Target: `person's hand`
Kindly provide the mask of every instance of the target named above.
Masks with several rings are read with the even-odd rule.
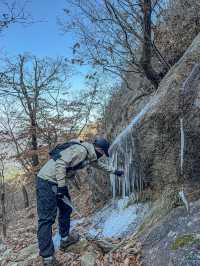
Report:
[[[120,177],[123,175],[124,175],[124,171],[122,170],[116,170],[115,169],[114,174]]]

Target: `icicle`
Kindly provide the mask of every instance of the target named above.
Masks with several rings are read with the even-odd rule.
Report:
[[[118,178],[118,191],[120,196],[122,192],[121,188],[122,186],[122,182],[121,178]]]
[[[190,206],[184,191],[183,186],[182,189],[179,193],[179,196],[183,202],[185,206],[188,213],[189,215],[190,210]]]
[[[118,135],[113,143],[110,148],[111,159],[112,167],[116,169],[123,169],[125,174],[124,178],[121,182],[118,177],[113,178],[112,174],[110,178],[112,187],[113,195],[113,199],[117,195],[125,197],[131,195],[131,193],[135,193],[135,188],[139,188],[142,181],[139,175],[137,159],[137,155],[135,145],[135,137],[134,139],[135,126],[153,106],[157,103],[158,99],[157,95],[154,95],[151,100],[145,106],[132,120],[130,124]]]
[[[117,199],[116,198],[116,179],[114,174],[111,174],[110,178],[111,180],[112,192],[113,200]]]
[[[112,190],[112,192],[113,200],[117,199],[116,198],[116,187],[117,183],[116,176],[113,174],[110,175],[110,179]],[[116,150],[111,158],[111,164],[114,169],[117,169],[117,161],[118,159],[117,152]]]
[[[188,94],[188,93],[192,94],[191,87],[191,83],[198,80],[199,79],[200,63],[199,61],[198,63],[196,63],[189,75],[183,83],[182,87],[181,88],[181,93],[180,98],[182,103],[181,108],[183,113],[182,117],[184,114],[184,107],[185,97],[187,100]],[[184,153],[185,147],[185,138],[184,133],[183,118],[180,118],[180,122],[181,140],[181,147],[180,156],[180,160],[181,176],[183,173]]]
[[[183,170],[184,156],[184,152],[185,140],[184,133],[183,122],[183,118],[180,118],[180,123],[181,139],[181,147],[180,158],[181,174],[181,175],[183,174]]]
[[[122,197],[125,198],[126,194],[125,190],[126,186],[126,183],[125,178],[123,178],[122,183]]]
[[[112,174],[110,178],[112,187],[113,199],[115,199],[116,195],[123,196],[123,198],[130,195],[133,192],[134,188],[135,182],[139,176],[137,176],[133,159],[136,160],[134,157],[135,152],[135,148],[134,139],[132,135],[132,131],[131,134],[129,134],[120,139],[116,146],[115,144],[112,149],[111,158],[112,167],[115,169],[123,169],[124,171],[124,177],[118,178],[120,177],[114,177]]]

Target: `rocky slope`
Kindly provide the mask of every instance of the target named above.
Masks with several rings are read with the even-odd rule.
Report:
[[[96,244],[99,242],[93,242],[83,238],[80,243],[69,248],[68,252],[64,253],[57,251],[56,255],[61,265],[72,266],[106,266],[110,265],[119,266],[170,266],[174,265],[179,266],[196,266],[200,265],[200,232],[199,228],[200,222],[199,214],[200,210],[200,200],[190,202],[190,212],[188,213],[185,207],[177,207],[168,212],[168,214],[157,220],[149,227],[146,227],[141,233],[141,228],[131,236],[125,238],[114,242],[111,239],[106,241],[107,245],[107,250],[105,253],[105,242],[101,242],[102,246]],[[0,244],[0,265],[5,266],[33,266],[40,265],[40,259],[38,256],[38,250],[36,240],[35,209],[32,208],[27,210],[19,212],[16,218],[18,222],[10,225],[8,233],[10,238]],[[155,207],[154,205],[151,211],[146,215],[145,221]],[[200,190],[195,191],[197,199]],[[187,192],[193,195],[195,192]],[[77,228],[80,233],[81,228]],[[104,252],[101,251],[103,246]],[[111,246],[112,252],[109,251]],[[158,208],[155,210],[158,212]]]
[[[199,217],[200,210],[200,200],[197,201],[192,202],[190,206],[190,213],[188,213],[184,207],[180,207],[173,210],[165,217],[157,223],[145,234],[140,238],[142,245],[143,254],[142,265],[147,266],[174,266],[172,265],[181,266],[200,266],[200,215]]]

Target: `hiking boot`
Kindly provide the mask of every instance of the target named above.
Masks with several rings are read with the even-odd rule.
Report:
[[[59,264],[57,260],[56,261],[55,257],[51,256],[52,257],[44,258],[42,260],[42,266],[59,266]]]
[[[75,233],[73,233],[69,235],[65,241],[65,239],[61,239],[60,246],[60,250],[65,251],[65,249],[69,246],[78,242],[80,238],[79,234]]]

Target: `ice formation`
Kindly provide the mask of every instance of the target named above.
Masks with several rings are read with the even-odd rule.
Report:
[[[135,127],[140,120],[144,117],[158,101],[158,96],[154,95],[151,99],[137,115],[133,118],[131,122],[117,137],[113,143],[110,148],[111,162],[112,167],[116,169],[123,169],[125,174],[123,178],[119,178],[112,174],[110,177],[112,189],[113,197],[114,199],[118,196],[126,197],[135,192],[135,190],[141,190],[142,186],[142,177],[141,173],[140,160],[138,159],[137,144],[137,136],[136,132]]]

